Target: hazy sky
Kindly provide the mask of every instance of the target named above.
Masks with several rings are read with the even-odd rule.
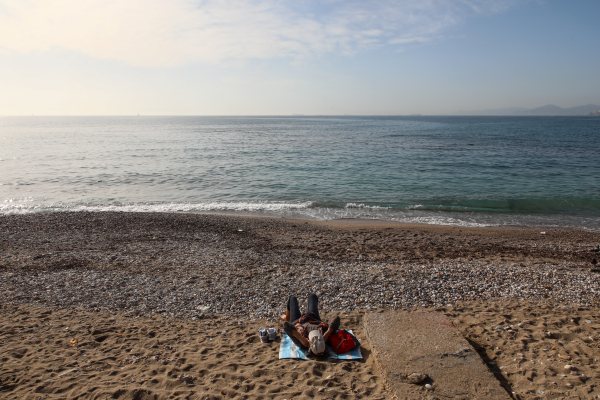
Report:
[[[600,1],[466,0],[360,0],[228,1],[206,0],[0,0],[0,115],[256,115],[307,114],[442,114],[456,111],[519,106],[533,108],[550,103],[566,107],[600,102]]]

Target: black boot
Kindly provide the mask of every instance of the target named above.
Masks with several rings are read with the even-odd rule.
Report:
[[[340,320],[339,316],[336,316],[329,325],[332,330],[333,328],[333,332],[336,332],[339,328],[340,324]]]
[[[293,337],[293,332],[297,330],[294,325],[287,321],[286,320],[283,324],[283,328],[289,337]]]

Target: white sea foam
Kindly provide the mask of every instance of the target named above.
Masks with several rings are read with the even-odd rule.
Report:
[[[0,213],[5,214],[23,214],[39,212],[66,211],[78,212],[76,211],[101,212],[105,211],[122,212],[216,212],[222,211],[243,212],[279,212],[293,210],[300,210],[305,209],[311,206],[311,202],[288,203],[278,202],[217,202],[195,203],[150,203],[116,204],[57,204],[45,205],[33,203],[33,199],[7,199],[0,207]]]
[[[48,204],[31,197],[25,198],[9,198],[0,203],[0,215],[12,215],[48,212],[74,212],[78,211],[95,212],[201,212],[231,214],[240,214],[314,220],[368,220],[406,223],[471,227],[514,226],[536,226],[548,228],[557,227],[568,227],[593,231],[599,231],[596,219],[592,217],[554,216],[535,214],[510,214],[462,213],[401,208],[356,205],[341,207],[316,207],[314,202],[238,202],[158,203],[104,204],[68,204],[62,203]]]
[[[378,210],[382,210],[391,209],[389,208],[391,207],[366,205],[362,203],[361,204],[351,203],[347,203],[345,207],[345,208],[350,209],[363,209]]]

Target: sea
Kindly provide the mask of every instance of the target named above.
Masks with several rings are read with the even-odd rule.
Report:
[[[317,220],[376,221],[485,227],[575,228],[600,232],[600,117],[380,116],[123,116],[55,117],[27,116],[23,117],[0,117],[0,215],[80,211],[217,213]]]

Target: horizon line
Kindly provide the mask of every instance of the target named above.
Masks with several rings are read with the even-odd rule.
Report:
[[[425,114],[421,113],[401,114],[30,114],[0,115],[0,118],[25,117],[443,117],[466,116],[481,117],[485,116],[496,117],[506,116],[507,117],[560,117],[589,116],[589,114],[567,114],[559,115],[537,114],[522,115],[516,114],[470,114],[468,113],[462,114],[458,112],[450,114]]]

